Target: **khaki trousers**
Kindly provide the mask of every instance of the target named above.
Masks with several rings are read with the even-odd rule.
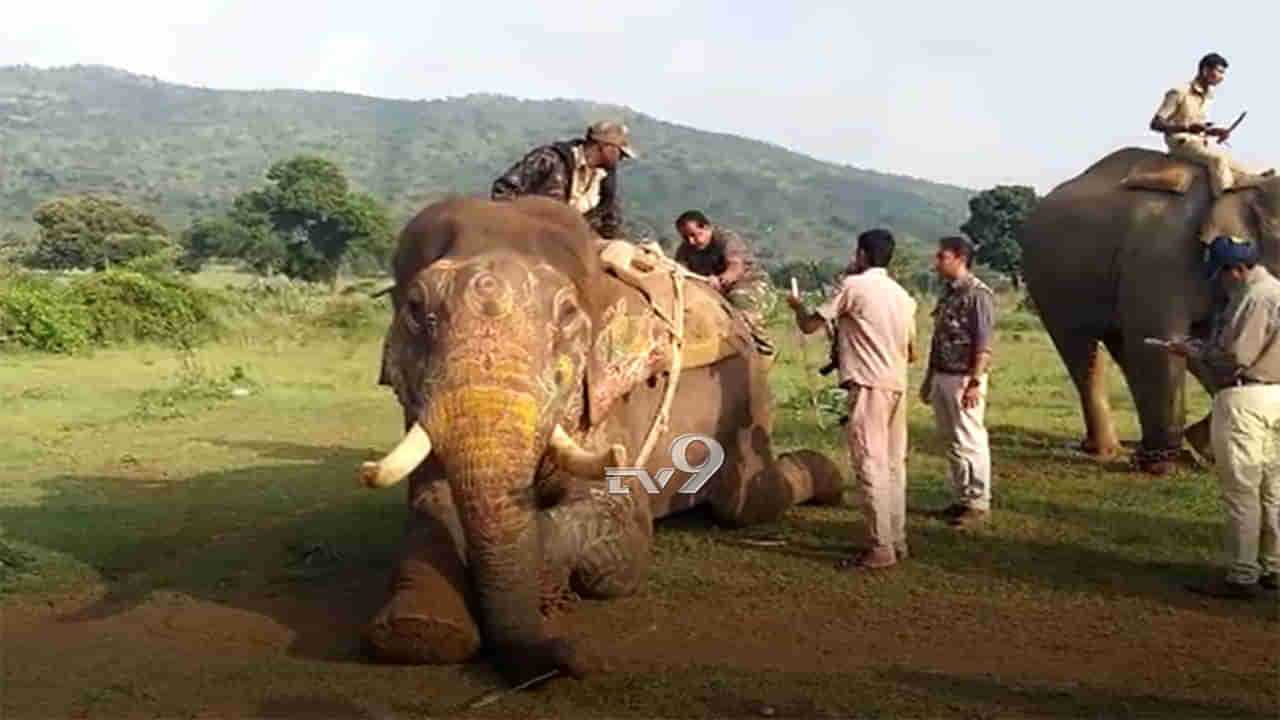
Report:
[[[1214,395],[1211,426],[1212,446],[1227,512],[1225,546],[1228,565],[1227,581],[1247,584],[1256,583],[1261,574],[1280,571],[1280,434],[1280,385],[1247,385],[1224,388]]]
[[[988,434],[984,424],[988,379],[986,375],[980,378],[978,405],[971,409],[964,409],[962,398],[970,376],[934,373],[930,392],[930,398],[938,431],[946,445],[954,503],[979,510],[989,510],[991,499],[991,466]]]
[[[1259,183],[1262,178],[1235,162],[1221,146],[1204,137],[1181,134],[1166,140],[1170,155],[1197,163],[1207,167],[1212,191],[1215,197],[1221,196],[1227,189],[1248,187]]]
[[[906,510],[905,493],[906,489],[907,417],[905,393],[857,385],[852,385],[848,393],[847,403],[849,418],[846,429],[854,473],[857,479],[863,504],[869,536],[873,546],[892,546],[900,550],[906,546],[905,520]]]

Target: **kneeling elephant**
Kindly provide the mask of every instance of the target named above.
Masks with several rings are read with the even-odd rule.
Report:
[[[668,274],[680,303],[665,303],[607,269],[596,240],[579,215],[563,204],[536,197],[505,203],[467,198],[442,201],[421,211],[402,231],[394,261],[393,317],[385,342],[381,383],[392,386],[404,411],[405,437],[385,458],[362,468],[363,483],[382,488],[408,476],[410,519],[390,599],[364,631],[374,656],[399,663],[462,663],[485,646],[508,681],[517,683],[554,669],[577,675],[589,669],[568,637],[552,633],[544,615],[549,602],[569,591],[598,598],[634,594],[646,578],[655,519],[705,503],[719,523],[734,526],[770,521],[798,502],[839,503],[842,489],[841,473],[827,457],[805,450],[773,457],[766,358],[757,354],[746,322],[725,310],[711,333],[721,349],[710,362],[680,364],[690,351],[692,325],[685,328],[683,347],[671,340],[697,307],[722,307],[717,292],[694,278]],[[713,437],[725,450],[722,468],[694,494],[678,493],[688,476],[677,473],[658,494],[647,493],[634,482],[624,494],[608,492],[605,467],[640,464],[656,478],[660,467],[673,465],[666,451],[682,433]],[[687,462],[697,466],[709,450],[705,444],[691,443]]]

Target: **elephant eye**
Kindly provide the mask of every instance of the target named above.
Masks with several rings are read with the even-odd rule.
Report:
[[[407,300],[404,312],[406,325],[412,333],[431,335],[436,331],[439,321],[436,313],[427,309],[425,301],[419,293],[411,293]]]
[[[555,312],[555,322],[556,326],[564,330],[568,330],[571,325],[575,324],[580,316],[580,311],[576,303],[570,298],[566,297],[557,304]]]

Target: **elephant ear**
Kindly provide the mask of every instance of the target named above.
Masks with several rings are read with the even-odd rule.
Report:
[[[642,295],[616,281],[598,284],[592,321],[591,346],[588,353],[583,383],[584,400],[583,423],[586,427],[594,427],[603,420],[619,398],[627,394],[635,385],[647,379],[666,362],[668,345],[664,340],[664,328]]]
[[[1214,238],[1224,235],[1244,238],[1261,239],[1264,235],[1268,220],[1275,221],[1274,212],[1265,210],[1261,203],[1265,199],[1258,189],[1250,188],[1245,190],[1227,193],[1215,203],[1210,212],[1209,219],[1201,229],[1201,240],[1206,244]]]

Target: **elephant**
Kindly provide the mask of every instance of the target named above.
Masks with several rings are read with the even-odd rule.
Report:
[[[1087,430],[1080,449],[1102,457],[1115,457],[1120,450],[1108,403],[1103,345],[1124,373],[1140,420],[1141,442],[1132,459],[1139,469],[1157,475],[1172,471],[1180,455],[1184,436],[1201,455],[1211,460],[1208,438],[1209,416],[1185,430],[1184,383],[1188,370],[1211,395],[1216,389],[1214,375],[1199,363],[1169,353],[1144,339],[1183,336],[1204,337],[1224,297],[1203,270],[1203,239],[1225,234],[1255,239],[1260,245],[1262,263],[1274,273],[1280,264],[1280,178],[1271,179],[1258,186],[1229,192],[1214,201],[1203,169],[1149,149],[1128,147],[1114,151],[1044,196],[1018,230],[1026,287],[1077,389]],[[1147,177],[1182,177],[1181,188],[1151,181],[1132,183],[1131,178],[1141,178],[1144,168],[1153,170]]]
[[[664,451],[683,435],[702,434],[717,441],[725,453],[719,470],[694,493],[684,493],[680,472],[655,494],[632,482],[611,493],[606,470],[631,464],[653,429],[673,379],[668,326],[645,293],[602,266],[599,240],[580,215],[561,202],[533,196],[505,202],[466,196],[446,198],[422,209],[402,230],[393,258],[392,319],[384,339],[381,384],[391,386],[402,408],[405,436],[384,458],[361,466],[360,483],[379,489],[409,477],[407,524],[388,600],[361,631],[367,654],[377,661],[411,664],[459,664],[485,651],[505,681],[518,685],[557,672],[580,678],[599,666],[559,622],[564,597],[618,598],[639,592],[649,572],[655,520],[696,507],[708,508],[715,522],[733,528],[774,520],[797,503],[838,505],[844,491],[840,470],[825,455],[808,449],[773,456],[767,357],[758,355],[746,321],[725,311],[722,324],[730,351],[710,364],[682,368],[671,394],[667,427],[659,426],[644,466],[653,478],[673,462]],[[691,279],[683,285],[689,307],[725,302],[711,285]],[[703,462],[714,452],[707,442],[684,444],[689,468]]]

